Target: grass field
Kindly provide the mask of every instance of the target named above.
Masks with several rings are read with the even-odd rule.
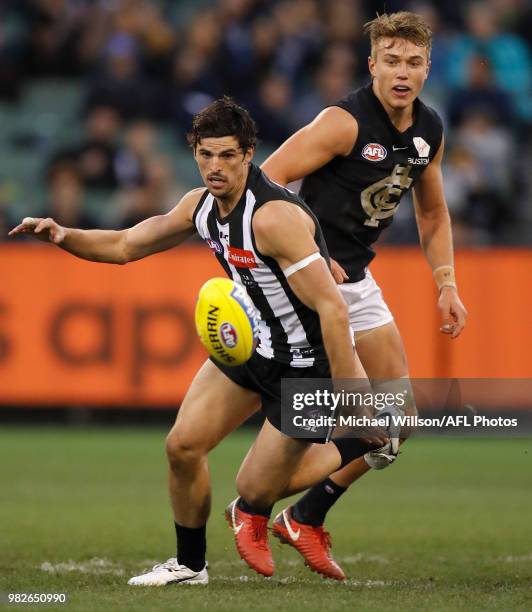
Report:
[[[528,610],[532,610],[532,440],[412,439],[396,465],[382,472],[368,475],[352,488],[330,514],[328,526],[332,533],[335,554],[350,577],[345,584],[325,581],[305,568],[294,550],[272,544],[278,572],[268,581],[251,572],[237,557],[230,532],[222,516],[225,505],[235,496],[234,474],[252,439],[252,431],[237,432],[212,454],[213,510],[208,529],[211,584],[207,587],[128,588],[127,579],[153,563],[174,555],[174,538],[165,486],[164,432],[160,430],[124,429],[90,429],[6,428],[0,431],[1,496],[0,513],[0,592],[67,592],[70,602],[62,609],[94,611],[107,610],[290,610]]]

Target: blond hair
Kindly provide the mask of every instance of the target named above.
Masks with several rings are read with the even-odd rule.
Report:
[[[371,52],[373,56],[378,41],[383,38],[400,38],[411,42],[420,47],[426,47],[429,58],[432,45],[432,32],[429,26],[420,15],[406,11],[402,11],[394,13],[377,15],[377,17],[364,25],[364,32],[370,36],[371,44]]]

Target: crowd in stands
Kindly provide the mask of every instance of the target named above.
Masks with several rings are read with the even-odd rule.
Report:
[[[126,227],[150,215],[166,211],[191,184],[190,175],[183,174],[174,152],[182,151],[192,116],[215,98],[228,93],[248,108],[259,125],[260,151],[270,151],[329,104],[366,82],[369,44],[362,27],[385,3],[361,0],[2,0],[0,7],[0,113],[21,106],[32,82],[71,80],[82,91],[78,108],[72,109],[83,130],[69,142],[58,144],[53,132],[45,138],[23,139],[25,147],[39,146],[43,163],[32,179],[43,186],[43,200],[32,203],[34,214],[54,216],[60,223],[81,227]],[[482,0],[451,2],[386,0],[386,11],[412,10],[425,16],[435,33],[431,71],[422,98],[440,113],[446,126],[445,187],[458,245],[531,244],[532,214],[532,6],[528,0]],[[0,167],[0,240],[6,237],[4,229],[19,218],[16,191],[7,187],[9,180]],[[403,203],[387,241],[407,244],[417,240],[411,207]],[[172,147],[162,150],[159,145],[160,135],[171,136]],[[107,204],[88,205],[96,192]],[[1,145],[4,152],[22,140]]]

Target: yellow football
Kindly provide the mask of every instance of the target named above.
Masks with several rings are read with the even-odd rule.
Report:
[[[245,363],[252,355],[258,335],[260,316],[246,292],[244,288],[228,278],[213,278],[206,282],[200,290],[195,311],[195,321],[197,332],[202,343],[213,358],[226,366],[236,366]]]

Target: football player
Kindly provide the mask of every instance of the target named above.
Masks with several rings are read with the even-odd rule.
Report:
[[[464,327],[467,313],[459,297],[454,272],[451,226],[443,191],[441,165],[444,147],[442,123],[436,112],[418,98],[429,73],[432,32],[420,16],[409,11],[381,15],[364,26],[371,39],[371,54],[368,60],[371,82],[322,111],[311,123],[297,132],[266,160],[262,167],[268,176],[283,186],[303,178],[300,194],[319,219],[332,260],[333,272],[349,309],[350,324],[355,336],[357,351],[369,379],[392,381],[408,377],[407,360],[399,332],[380,290],[368,268],[375,254],[372,245],[392,222],[399,203],[406,192],[413,190],[415,212],[422,249],[432,270],[437,289],[442,333],[456,339]],[[396,458],[396,446],[383,453],[369,453],[313,487],[293,506],[280,513],[274,522],[273,533],[297,549],[311,568],[325,575],[337,574],[337,565],[331,557],[329,536],[322,528],[327,512],[351,484],[373,467],[384,468]],[[306,485],[303,478],[295,487]]]

